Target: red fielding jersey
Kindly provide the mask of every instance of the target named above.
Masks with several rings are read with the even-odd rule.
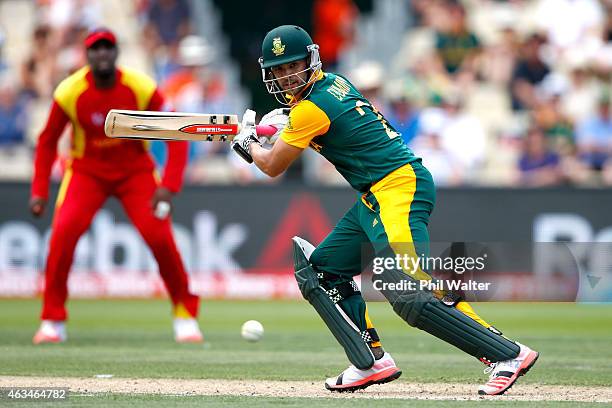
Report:
[[[164,101],[154,81],[146,75],[130,69],[122,68],[117,69],[117,79],[113,88],[101,89],[95,87],[93,76],[88,66],[84,67],[61,82],[55,90],[52,105],[46,125],[39,137],[35,154],[35,163],[32,187],[32,196],[47,198],[51,168],[56,157],[58,141],[67,123],[72,123],[71,152],[70,165],[72,169],[85,172],[104,179],[116,179],[135,171],[154,171],[154,163],[148,152],[148,141],[142,141],[107,138],[104,132],[104,124],[107,113],[112,109],[145,110],[162,111]],[[180,191],[183,174],[187,161],[188,142],[183,141],[168,141],[168,157],[161,184],[173,192]]]

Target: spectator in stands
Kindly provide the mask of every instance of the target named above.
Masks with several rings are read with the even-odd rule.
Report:
[[[178,68],[177,60],[178,46],[180,40],[188,35],[192,32],[191,19],[191,9],[187,0],[151,0],[146,15],[146,21],[143,32],[143,39],[144,45],[153,60],[153,67],[157,81],[163,82],[172,72]]]
[[[152,0],[149,7],[147,16],[148,20],[145,29],[145,38],[154,41],[154,48],[160,45],[177,45],[182,38],[188,35],[191,31],[191,24],[190,19],[191,11],[187,0]]]
[[[575,63],[569,74],[569,80],[568,89],[563,97],[562,104],[563,111],[570,119],[574,123],[580,122],[594,114],[597,108],[597,100],[602,84],[591,74],[588,66]]]
[[[581,122],[577,125],[576,136],[576,142],[579,158],[582,160],[594,170],[599,170],[603,169],[604,165],[611,166],[610,160],[612,153],[612,117],[610,109],[610,95],[605,95],[600,98],[598,105],[597,113]]]
[[[602,31],[603,41],[607,43],[612,43],[612,5],[609,1],[603,4],[605,8],[604,13],[606,19],[604,24],[604,28]]]
[[[440,96],[450,91],[453,87],[453,83],[448,76],[445,69],[437,56],[431,53],[423,55],[419,55],[404,73],[401,79],[404,85],[399,85],[413,93],[422,101],[435,101],[439,105]]]
[[[74,24],[69,27],[66,30],[68,34],[61,46],[61,47],[57,54],[56,63],[56,74],[60,78],[62,78],[73,73],[84,65],[86,64],[86,54],[83,49],[82,45],[89,31],[86,25]]]
[[[595,41],[600,37],[604,22],[603,8],[598,0],[541,0],[536,11],[536,18],[541,29],[545,31],[550,42],[553,53],[552,57],[559,62],[567,52],[573,49],[588,53],[597,51]]]
[[[573,154],[574,150],[574,130],[572,122],[563,112],[561,104],[563,96],[567,89],[563,86],[559,84],[560,88],[554,88],[558,85],[553,85],[541,87],[539,94],[539,101],[537,105],[531,113],[535,122],[544,132],[555,151],[563,155]]]
[[[415,154],[422,158],[424,163],[430,171],[436,184],[443,186],[451,186],[462,184],[464,175],[463,166],[457,160],[455,156],[445,149],[441,142],[441,134],[448,120],[448,116],[444,109],[437,107],[431,107],[423,110],[419,120],[419,134],[413,139],[411,147]]]
[[[5,62],[4,60],[3,53],[3,47],[5,40],[5,36],[0,26],[0,77],[3,73],[3,72],[7,70],[8,66]]]
[[[512,26],[505,26],[499,32],[498,37],[496,42],[484,48],[481,61],[479,65],[481,75],[483,80],[490,83],[498,84],[502,86],[507,87],[510,83],[517,60],[518,48],[518,41],[516,32]]]
[[[26,94],[35,98],[49,98],[56,84],[56,54],[58,50],[53,37],[53,33],[50,27],[46,25],[39,25],[34,29],[30,53],[22,65],[21,70],[21,80],[23,89]]]
[[[544,133],[540,128],[533,126],[528,131],[524,138],[522,152],[518,161],[518,186],[539,187],[555,185],[559,184],[562,179],[562,174],[560,164],[560,156],[549,147]]]
[[[59,45],[62,46],[74,40],[73,35],[73,31],[74,27],[85,27],[86,30],[99,26],[102,22],[102,4],[103,0],[37,0],[38,6],[38,18],[41,23],[50,27],[57,39]]]
[[[25,136],[27,121],[27,114],[26,105],[23,99],[19,97],[16,86],[12,79],[5,75],[0,75],[0,148],[4,150],[14,148],[23,144],[25,140]]]
[[[413,0],[408,3],[410,8],[412,20],[413,25],[417,27],[427,25],[428,9],[432,6],[433,2],[429,0]]]
[[[442,148],[462,167],[462,171],[465,175],[465,180],[469,182],[473,182],[486,159],[486,135],[482,124],[478,118],[468,113],[464,108],[464,103],[463,96],[456,92],[444,96],[443,107],[447,117],[443,127],[440,132],[440,143]]]
[[[314,30],[313,34],[314,42],[320,46],[320,57],[324,61],[328,70],[333,70],[337,65],[339,56],[344,49],[352,43],[355,33],[355,22],[358,16],[358,10],[352,0],[316,0],[313,9]]]
[[[5,180],[24,180],[28,178],[31,173],[30,165],[32,158],[32,152],[30,147],[27,143],[26,133],[29,116],[27,98],[19,95],[19,87],[15,77],[8,70],[0,75],[0,179]]]
[[[592,71],[601,73],[601,78],[605,80],[609,79],[610,72],[612,71],[612,2],[604,2],[605,10],[604,15],[607,16],[601,34],[601,48],[597,50],[596,54],[591,56]]]
[[[468,79],[474,75],[476,59],[479,53],[480,47],[480,42],[477,36],[468,29],[465,14],[465,10],[461,4],[449,1],[446,7],[449,19],[449,23],[445,30],[436,32],[436,47],[438,54],[441,59],[449,75],[456,77],[468,77]]]
[[[409,6],[413,19],[413,24],[418,27],[427,27],[437,31],[443,31],[449,26],[451,17],[448,11],[448,3],[455,0],[413,0],[409,2]]]
[[[536,86],[543,81],[546,76],[550,73],[550,69],[548,65],[542,58],[542,49],[545,42],[545,38],[538,34],[532,34],[521,48],[521,55],[512,76],[511,86],[512,106],[514,110],[519,110],[532,109],[537,103]]]
[[[351,71],[348,76],[351,82],[370,103],[373,106],[380,111],[387,112],[386,101],[382,93],[382,89],[384,76],[384,68],[380,63],[371,60],[367,60],[362,62],[353,69]]]
[[[390,96],[390,101],[388,113],[385,116],[394,128],[401,133],[403,141],[408,145],[411,145],[412,140],[417,136],[419,129],[419,110],[416,105],[414,100],[414,96],[403,93],[395,93]]]

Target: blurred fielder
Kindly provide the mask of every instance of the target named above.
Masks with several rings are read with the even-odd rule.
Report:
[[[122,204],[127,214],[152,251],[173,304],[175,341],[180,342],[202,342],[202,336],[197,321],[199,298],[189,292],[188,277],[173,238],[169,213],[172,195],[180,190],[183,174],[187,159],[187,142],[168,142],[168,158],[162,182],[156,178],[153,162],[147,151],[146,142],[106,138],[104,131],[104,123],[107,112],[112,108],[162,110],[164,101],[153,80],[141,73],[115,66],[118,53],[115,35],[105,28],[90,32],[85,41],[88,64],[61,82],[55,91],[47,123],[39,137],[36,149],[34,174],[31,191],[30,208],[34,216],[41,216],[47,205],[50,170],[55,159],[58,140],[68,122],[72,124],[71,157],[60,187],[55,207],[49,251],[45,269],[45,286],[40,328],[33,338],[34,343],[64,342],[67,338],[65,324],[66,318],[67,282],[76,244],[108,197],[115,196]]]
[[[280,103],[290,106],[288,117],[283,109],[274,110],[263,117],[260,124],[276,126],[280,130],[271,149],[264,149],[254,130],[254,111],[247,111],[243,119],[243,129],[233,142],[234,150],[272,177],[279,175],[309,146],[329,160],[361,196],[317,248],[300,238],[294,237],[295,275],[302,294],[313,306],[344,349],[352,365],[338,376],[326,379],[325,386],[332,391],[350,391],[395,380],[402,374],[389,353],[385,352],[369,316],[365,302],[352,277],[361,273],[361,244],[372,243],[377,254],[427,254],[429,240],[427,225],[435,200],[435,190],[431,175],[380,113],[343,76],[323,72],[318,49],[307,32],[296,26],[280,26],[269,32],[263,41],[260,62],[264,84]],[[454,293],[422,290],[382,291],[398,315],[410,325],[424,330],[482,361],[490,377],[487,383],[479,387],[479,394],[502,394],[535,363],[539,353],[519,343],[510,340],[476,314],[469,304]],[[384,283],[419,282],[433,278],[419,267],[412,275],[400,269],[391,269],[380,275]]]

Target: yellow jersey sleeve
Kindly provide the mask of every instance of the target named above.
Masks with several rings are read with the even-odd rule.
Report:
[[[141,72],[125,67],[121,67],[122,76],[121,81],[124,85],[128,86],[135,94],[137,100],[138,110],[145,110],[149,104],[151,98],[157,87],[157,85],[153,79]]]
[[[315,104],[307,99],[299,102],[296,106],[291,109],[288,122],[280,136],[281,139],[289,145],[304,149],[308,146],[313,138],[324,134],[329,130],[330,120],[326,113]]]
[[[87,66],[80,69],[62,81],[54,91],[53,98],[66,114],[73,122],[77,120],[76,109],[76,102],[79,97],[89,87],[86,76],[90,69]]]

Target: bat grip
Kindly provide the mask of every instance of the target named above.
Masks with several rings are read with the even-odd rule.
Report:
[[[257,136],[261,136],[270,137],[274,135],[277,131],[277,128],[273,126],[269,125],[257,125],[256,128]]]
[[[253,159],[250,153],[243,148],[240,144],[233,144],[232,147],[235,152],[245,160],[249,164],[253,163]]]

